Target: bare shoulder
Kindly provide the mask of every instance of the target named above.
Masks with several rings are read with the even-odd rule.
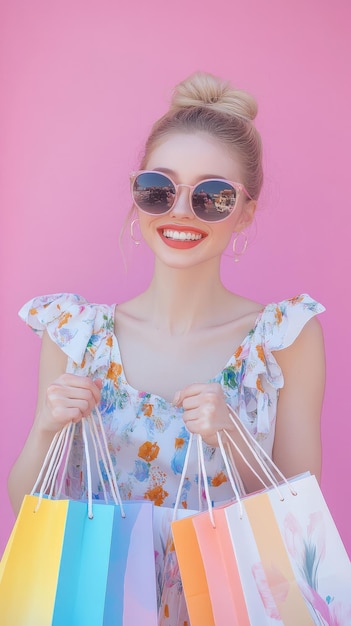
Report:
[[[323,329],[317,317],[314,317],[309,320],[305,324],[293,343],[289,346],[279,351],[276,351],[275,355],[278,356],[279,354],[284,355],[289,353],[289,351],[298,350],[304,350],[309,347],[318,346],[324,347],[324,342]]]
[[[274,351],[274,355],[280,366],[284,369],[293,367],[293,363],[303,364],[304,368],[312,365],[315,363],[324,363],[325,357],[323,329],[317,317],[314,317],[308,320],[295,340],[291,345],[281,350]]]

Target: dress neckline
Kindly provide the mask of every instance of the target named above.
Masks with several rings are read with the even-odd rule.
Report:
[[[125,383],[129,390],[140,397],[146,396],[156,398],[168,404],[172,403],[162,396],[158,394],[142,390],[138,390],[129,383],[125,371],[123,361],[118,340],[114,329],[115,319],[115,311],[118,305],[116,302],[115,304],[111,305],[110,309],[112,321],[112,329],[111,333],[113,344],[117,351],[121,368]],[[232,352],[224,367],[213,377],[206,381],[208,383],[214,382],[223,377],[223,374],[226,369],[232,365],[233,360],[236,360],[235,355],[242,347],[242,350],[247,342],[254,333],[263,314],[268,305],[265,305],[258,313],[251,329],[247,333],[240,343]],[[176,407],[173,408],[177,411]]]

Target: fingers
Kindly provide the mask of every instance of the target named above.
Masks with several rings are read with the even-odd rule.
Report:
[[[79,376],[74,374],[65,373],[56,380],[53,384],[59,385],[61,388],[64,387],[71,390],[72,396],[73,397],[79,396],[81,392],[87,391],[92,394],[93,398],[95,399],[95,403],[98,403],[100,399],[100,393],[102,386],[102,382],[99,378],[95,381],[88,377]]]
[[[185,408],[184,405],[184,401],[191,402],[190,398],[194,398],[194,402],[196,402],[195,398],[203,394],[209,393],[218,393],[218,391],[222,389],[218,383],[196,383],[189,385],[182,390],[176,392],[172,403],[176,406]]]
[[[201,435],[204,441],[210,445],[218,446],[217,432],[230,426],[230,420],[222,387],[219,383],[195,383],[176,393],[173,402],[176,406],[184,408],[183,418],[185,425],[190,432]]]
[[[91,378],[64,373],[47,388],[45,405],[39,416],[41,425],[45,430],[56,431],[60,429],[70,422],[77,422],[90,414],[96,405],[100,402],[102,382],[100,379],[94,382]]]

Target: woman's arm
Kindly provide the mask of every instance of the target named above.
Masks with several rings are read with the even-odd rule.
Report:
[[[100,396],[99,386],[88,378],[65,373],[67,362],[67,357],[45,332],[43,337],[40,361],[38,399],[34,422],[24,446],[10,472],[8,483],[8,490],[12,506],[16,514],[20,508],[24,495],[30,492],[34,485],[54,435],[68,423],[72,421],[78,421],[83,417],[89,415],[93,407],[99,402]]]
[[[276,351],[274,355],[283,372],[284,380],[284,386],[280,391],[277,413],[276,429],[273,450],[273,461],[288,478],[308,470],[320,480],[321,476],[321,463],[322,459],[320,418],[324,394],[325,378],[325,363],[324,344],[322,330],[317,318],[312,318],[306,325],[292,345],[280,351]]]

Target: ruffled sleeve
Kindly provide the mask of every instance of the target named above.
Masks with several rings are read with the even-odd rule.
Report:
[[[50,337],[63,351],[69,358],[68,371],[79,373],[83,375],[91,375],[103,373],[109,366],[114,323],[113,318],[113,308],[107,305],[93,304],[88,303],[83,297],[73,294],[55,294],[35,298],[23,306],[19,312],[19,316],[37,333],[41,336],[46,329]]]
[[[274,352],[286,348],[292,344],[298,336],[307,322],[317,314],[323,312],[325,308],[305,293],[296,297],[277,303],[273,303],[266,306],[258,317],[255,327],[240,356],[245,360],[245,366],[243,372],[239,412],[241,418],[250,429],[253,435],[263,444],[265,439],[269,439],[268,449],[273,442],[278,395],[285,382],[282,371],[275,358]]]
[[[317,314],[323,312],[326,308],[305,294],[277,303],[273,303],[266,306],[257,321],[250,345],[250,349],[245,378],[245,384],[249,386],[257,385],[257,377],[263,373],[271,383],[277,388],[283,385],[282,373],[272,353],[290,346],[296,339],[307,322]]]

